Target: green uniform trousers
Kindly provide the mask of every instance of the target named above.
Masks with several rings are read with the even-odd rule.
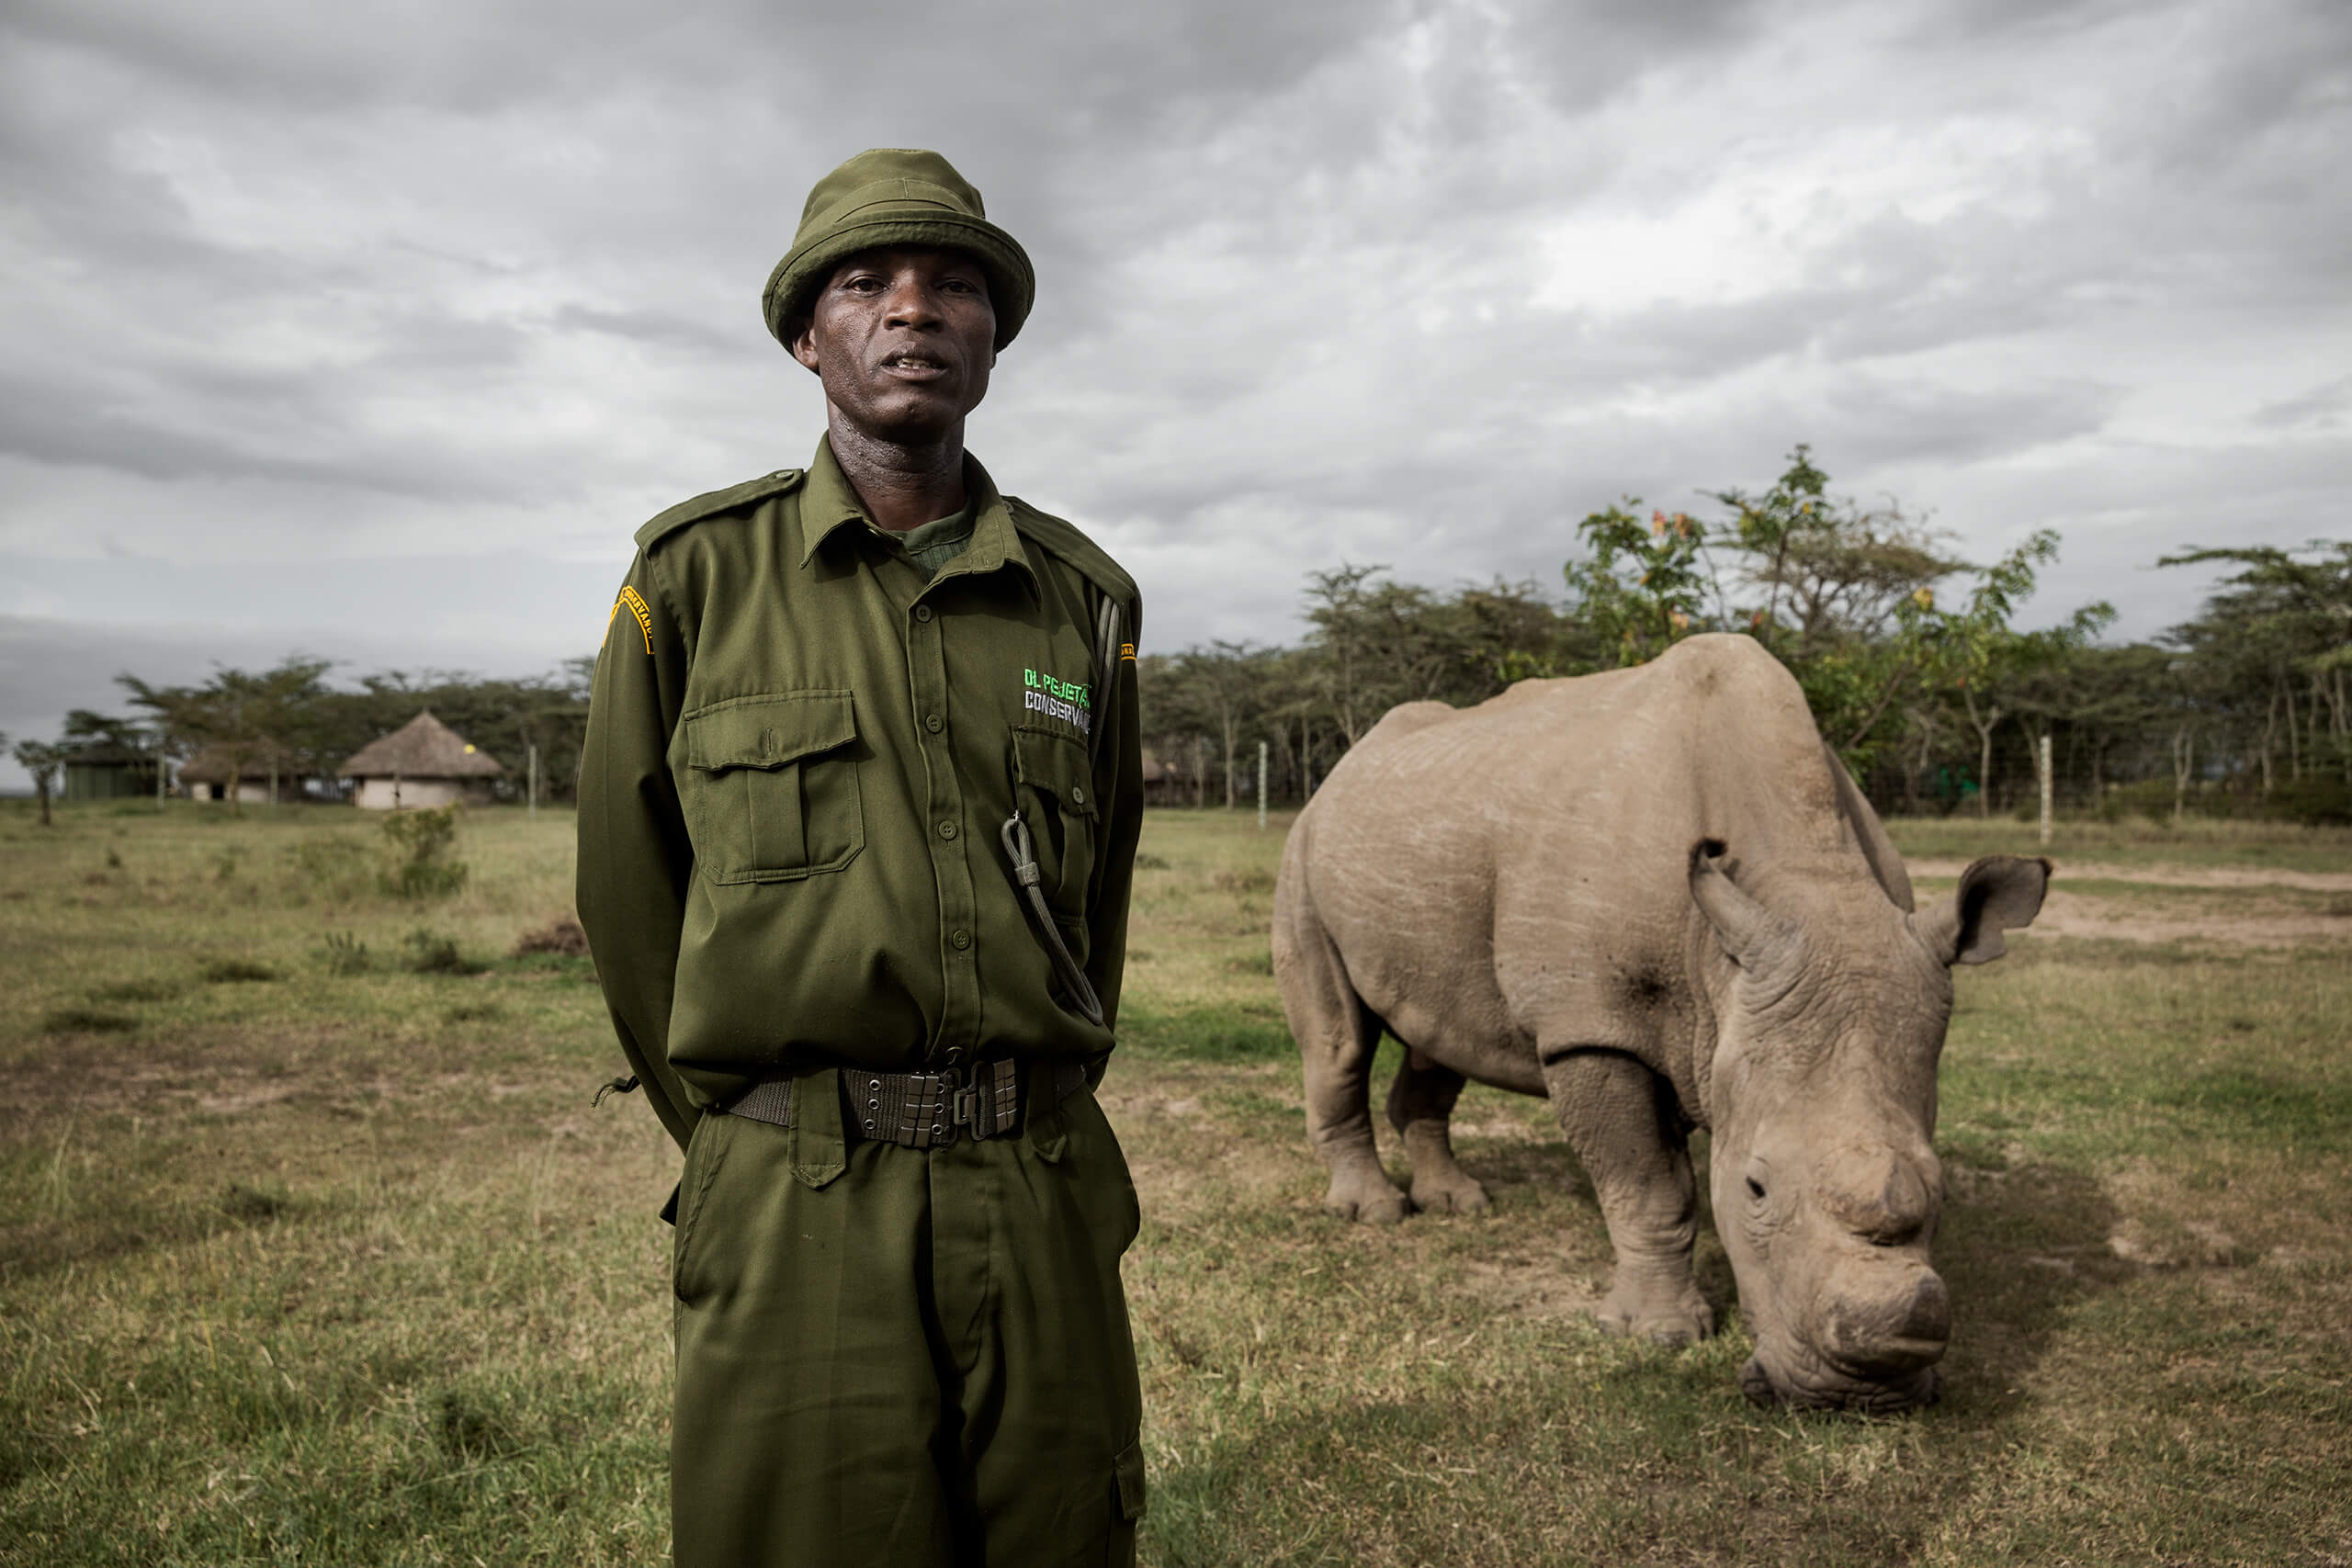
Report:
[[[1145,1501],[1137,1372],[1118,1268],[1140,1222],[1134,1189],[1115,1136],[1090,1091],[1080,1089],[1012,1135],[922,1150],[842,1136],[835,1074],[820,1071],[797,1081],[793,1128],[723,1114],[704,1116],[690,1139],[673,1241],[677,1361],[672,1474],[674,1553],[678,1568],[1032,1568],[1130,1563]]]

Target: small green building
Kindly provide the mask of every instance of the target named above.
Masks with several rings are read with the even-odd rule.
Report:
[[[155,757],[109,741],[97,740],[77,749],[64,760],[62,798],[67,801],[92,801],[154,795],[156,787]]]

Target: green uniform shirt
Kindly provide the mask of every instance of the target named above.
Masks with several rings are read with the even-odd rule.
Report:
[[[1142,795],[1133,650],[1141,610],[1133,581],[1074,526],[1000,494],[976,459],[966,458],[973,527],[961,553],[928,572],[869,522],[824,441],[806,474],[789,470],[684,502],[645,525],[598,660],[579,784],[578,908],[625,1053],[666,1126],[683,1145],[698,1112],[773,1070],[812,1064],[931,1070],[1001,1055],[1097,1056],[1111,1049]],[[1000,831],[1017,808],[1027,822],[1057,926],[1102,1000],[1107,1023],[1098,1028],[1056,999],[1048,957],[1018,899]],[[1109,668],[1098,670],[1098,611],[1107,594],[1124,616]]]
[[[918,567],[932,574],[961,554],[967,547],[973,529],[972,511],[968,506],[956,514],[917,526],[899,536],[900,547]]]

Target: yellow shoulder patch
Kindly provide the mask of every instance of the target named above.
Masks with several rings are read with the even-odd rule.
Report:
[[[650,655],[652,651],[650,608],[632,585],[624,585],[608,615],[607,641],[609,639],[611,624],[625,605],[629,609],[640,630],[646,652]]]

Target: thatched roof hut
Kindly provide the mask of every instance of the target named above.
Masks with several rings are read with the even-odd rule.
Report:
[[[492,798],[491,780],[504,773],[501,764],[443,724],[429,710],[423,710],[405,726],[361,749],[339,767],[339,776],[356,781],[353,802],[363,808],[436,807],[458,801],[486,805]]]
[[[268,804],[273,780],[282,793],[300,793],[300,779],[289,757],[273,753],[273,749],[266,743],[254,743],[245,750],[232,784],[232,748],[217,744],[200,748],[177,772],[178,784],[189,798],[224,800],[233,795],[241,802]]]

